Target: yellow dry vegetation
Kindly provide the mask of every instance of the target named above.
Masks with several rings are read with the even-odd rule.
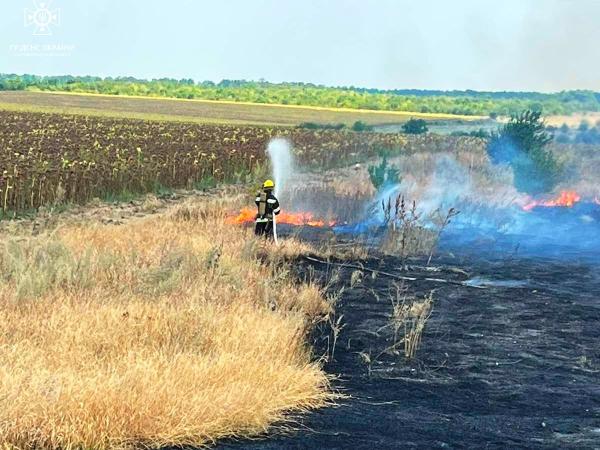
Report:
[[[600,113],[596,112],[586,112],[584,113],[576,113],[568,115],[551,115],[544,118],[547,125],[558,127],[562,126],[563,124],[567,124],[569,127],[576,128],[583,122],[587,122],[589,126],[594,126],[600,122]]]
[[[3,238],[0,249],[0,441],[12,448],[129,448],[142,446],[205,445],[227,436],[247,437],[256,435],[296,413],[324,405],[333,399],[327,376],[315,361],[306,342],[306,332],[330,310],[317,285],[295,283],[286,260],[308,249],[292,240],[275,249],[254,238],[250,231],[224,224],[224,212],[237,202],[203,201],[183,203],[162,215],[138,219],[120,226],[83,224],[67,225],[35,237]]]
[[[326,107],[271,104],[193,99],[181,99],[82,93],[19,91],[2,91],[0,95],[0,110],[27,112],[41,112],[131,118],[146,120],[194,122],[199,123],[219,123],[273,126],[295,126],[303,122],[330,123],[343,123],[350,126],[356,121],[362,121],[369,124],[395,124],[402,123],[412,118],[421,118],[427,120],[480,120],[484,117],[438,113],[368,110]]]

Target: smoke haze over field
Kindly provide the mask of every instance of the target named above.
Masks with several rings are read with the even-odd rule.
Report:
[[[442,154],[435,157],[431,175],[420,179],[412,184],[401,183],[396,191],[411,199],[415,199],[423,218],[422,222],[427,226],[432,213],[438,210],[444,215],[449,208],[456,208],[461,213],[454,218],[443,235],[444,246],[448,249],[458,249],[478,252],[484,250],[499,254],[519,250],[521,254],[565,258],[574,257],[597,258],[600,250],[600,205],[592,193],[576,194],[577,201],[573,204],[555,206],[551,203],[562,196],[556,192],[533,198],[514,189],[512,177],[501,167],[491,166],[482,168],[482,176],[473,173],[451,154]],[[563,185],[561,189],[568,189],[568,185]]]
[[[600,91],[600,48],[597,44],[600,39],[600,2],[593,0],[508,0],[501,2],[490,0],[423,1],[401,0],[360,1],[354,0],[317,1],[235,0],[202,2],[187,0],[137,2],[117,0],[86,2],[71,0],[52,0],[52,8],[60,9],[60,23],[52,27],[52,36],[32,36],[33,29],[23,25],[23,10],[33,8],[33,0],[4,1],[0,24],[0,73],[70,74],[81,75],[191,78],[199,80],[244,79],[311,82],[329,85],[350,85],[380,88],[403,88],[558,91],[565,89],[590,89]],[[25,56],[15,45],[64,45],[74,47],[64,56]]]
[[[516,190],[511,170],[505,166],[492,164],[485,154],[455,151],[450,152],[407,154],[391,157],[388,162],[399,170],[400,182],[384,184],[372,195],[344,198],[343,193],[338,199],[328,202],[335,218],[345,217],[333,229],[345,236],[359,236],[375,241],[385,236],[386,220],[382,204],[390,201],[393,215],[397,196],[403,196],[409,209],[415,200],[419,225],[434,231],[439,230],[439,224],[451,208],[459,211],[442,233],[441,249],[457,253],[485,253],[491,256],[521,255],[549,257],[563,259],[598,259],[600,254],[600,194],[597,174],[575,167],[573,177],[562,183],[552,192],[531,196]],[[307,189],[301,203],[294,202],[300,209],[324,214],[316,200],[335,187],[335,183],[322,188],[324,194],[313,194],[313,202]],[[360,172],[353,170],[340,175],[343,180],[360,185]],[[350,205],[352,198],[359,203],[352,218],[343,211]],[[598,158],[586,156],[587,164],[593,165]]]

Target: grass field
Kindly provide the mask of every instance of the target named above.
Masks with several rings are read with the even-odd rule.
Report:
[[[600,113],[592,112],[586,113],[580,113],[569,115],[551,115],[546,117],[545,120],[547,124],[552,126],[559,127],[566,123],[570,127],[577,128],[582,122],[586,122],[590,125],[593,126],[600,123]]]
[[[307,107],[292,105],[274,105],[220,101],[190,100],[101,95],[97,94],[74,94],[21,91],[2,91],[0,95],[0,109],[6,110],[52,112],[134,118],[150,120],[163,120],[188,121],[200,123],[222,123],[294,126],[304,122],[327,123],[342,123],[349,125],[359,120],[369,124],[391,124],[404,122],[412,117],[430,120],[481,120],[480,116],[466,116],[446,114],[435,114],[404,112],[392,112],[316,107]]]
[[[225,213],[245,198],[233,194],[221,200],[198,200],[178,205],[159,215],[133,219],[120,226],[61,221],[56,229],[34,236],[0,232],[0,405],[0,442],[7,448],[114,449],[208,444],[224,436],[255,436],[288,415],[321,406],[331,400],[328,377],[313,358],[304,338],[314,322],[331,310],[318,286],[295,282],[284,260],[308,249],[293,239],[278,247],[268,246],[240,227],[224,225]]]

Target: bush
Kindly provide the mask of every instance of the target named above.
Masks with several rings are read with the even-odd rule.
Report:
[[[373,130],[373,126],[367,124],[361,121],[356,121],[352,126],[352,130],[358,132],[372,131]]]
[[[412,118],[406,122],[402,127],[403,132],[409,134],[420,134],[427,133],[428,129],[426,121],[422,119],[416,119]]]
[[[475,130],[470,132],[469,135],[472,137],[476,137],[480,138],[487,139],[490,137],[490,133],[484,129],[482,128],[478,129],[480,130]]]
[[[586,120],[582,120],[580,124],[579,125],[578,130],[582,132],[589,130],[590,126],[589,122]]]
[[[383,185],[388,184],[392,185],[400,182],[399,170],[396,167],[388,165],[387,156],[383,155],[381,163],[377,166],[369,166],[368,169],[370,180],[374,187],[377,189],[381,188]]]
[[[488,154],[494,164],[506,164],[512,166],[515,187],[521,192],[529,194],[537,194],[551,191],[561,180],[563,173],[563,166],[550,151],[546,150],[546,145],[552,140],[552,136],[546,132],[544,123],[541,117],[541,112],[528,110],[512,117],[509,122],[492,135],[487,147]]]
[[[335,124],[323,124],[312,122],[303,122],[298,125],[298,128],[309,129],[326,129],[339,130],[345,128],[345,124],[341,123]]]
[[[592,144],[596,144],[600,143],[600,130],[596,127],[594,128],[589,128],[582,131],[578,131],[574,139],[574,143]]]
[[[484,139],[486,139],[490,138],[490,133],[481,127],[479,130],[474,130],[469,132],[465,131],[455,131],[451,132],[450,136],[461,136],[476,137]]]

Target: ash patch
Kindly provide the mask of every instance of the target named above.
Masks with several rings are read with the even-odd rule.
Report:
[[[418,278],[405,284],[410,294],[419,297],[434,291],[434,309],[425,330],[421,347],[414,361],[406,361],[403,356],[382,352],[391,345],[392,334],[389,325],[392,308],[388,295],[398,281],[385,276],[366,276],[352,289],[348,289],[354,268],[340,268],[340,281],[332,290],[347,286],[338,305],[338,315],[342,314],[345,325],[340,334],[334,360],[325,369],[339,376],[336,387],[352,397],[339,406],[311,413],[302,419],[295,433],[277,432],[266,440],[224,443],[218,448],[289,449],[328,448],[600,448],[600,344],[600,271],[597,266],[540,259],[492,260],[456,258],[438,258],[435,278],[462,282],[475,279],[497,281],[478,288],[458,283],[445,283],[428,280],[433,274],[415,262],[408,272],[399,272],[400,260],[389,258],[365,262],[365,271],[396,273]],[[298,262],[298,270],[301,275],[310,273],[325,282],[333,267],[307,260]],[[316,348],[324,353],[327,331],[324,327],[315,339]],[[524,280],[523,285],[503,285],[502,280]],[[377,357],[369,366],[361,356],[366,353]]]

